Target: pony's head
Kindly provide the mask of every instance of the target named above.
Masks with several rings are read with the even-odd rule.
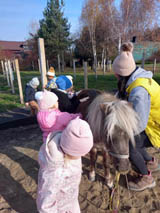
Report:
[[[88,109],[87,120],[90,125],[94,138],[95,143],[101,142],[105,143],[106,148],[108,149],[110,154],[113,158],[115,167],[118,171],[123,173],[128,171],[130,167],[129,160],[129,141],[134,145],[134,135],[138,133],[139,126],[138,117],[136,113],[131,106],[127,101],[123,101],[118,99],[112,95],[107,93],[102,93],[96,97],[90,105]]]

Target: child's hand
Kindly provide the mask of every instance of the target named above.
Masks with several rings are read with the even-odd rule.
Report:
[[[68,93],[68,98],[71,99],[73,98],[71,97],[73,97],[75,93],[69,92]]]
[[[25,104],[25,107],[29,107],[29,103],[27,101]]]
[[[75,95],[78,96],[82,90],[75,92]]]

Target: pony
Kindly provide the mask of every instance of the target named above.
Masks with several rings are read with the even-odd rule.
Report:
[[[79,94],[77,99],[81,100],[85,99],[85,101],[80,103],[76,111],[81,112],[83,117],[89,124],[93,134],[94,141],[94,145],[90,153],[90,159],[91,163],[89,175],[89,179],[94,182],[95,178],[95,167],[97,156],[97,152],[99,148],[102,153],[103,159],[104,173],[105,181],[109,188],[113,188],[113,178],[110,172],[110,165],[112,160],[114,168],[121,174],[127,174],[130,168],[129,155],[129,143],[135,144],[134,135],[138,134],[139,125],[139,121],[138,117],[136,113],[129,102],[119,99],[113,95],[106,92],[102,92],[98,90],[86,89],[88,90],[83,89]]]

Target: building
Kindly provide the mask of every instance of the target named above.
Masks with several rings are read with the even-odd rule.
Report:
[[[142,61],[143,57],[145,57],[145,59],[149,59],[152,55],[160,49],[160,42],[152,42],[148,41],[144,41],[142,42],[138,42],[134,44],[134,48],[133,55],[136,62],[138,62]]]
[[[0,39],[0,55],[2,59],[8,58],[7,59],[17,58],[21,58],[28,49],[25,41],[1,41]]]

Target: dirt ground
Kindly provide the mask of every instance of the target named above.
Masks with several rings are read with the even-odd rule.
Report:
[[[36,196],[38,167],[37,159],[38,151],[42,143],[42,137],[41,132],[36,124],[28,126],[16,128],[0,131],[0,213],[37,213],[35,200]],[[114,212],[123,213],[160,213],[160,172],[156,172],[154,176],[156,180],[156,187],[142,192],[132,192],[127,189],[125,176],[120,176],[119,192],[115,191],[113,202],[113,206],[116,206],[118,199],[119,201],[119,210]],[[109,208],[109,190],[104,182],[103,171],[101,161],[101,156],[98,157],[96,182],[91,182],[88,180],[89,164],[89,156],[86,156],[83,160],[83,174],[80,187],[79,200],[81,208],[81,213],[107,213]],[[160,159],[160,153],[156,150],[150,148],[150,152],[154,153]]]

